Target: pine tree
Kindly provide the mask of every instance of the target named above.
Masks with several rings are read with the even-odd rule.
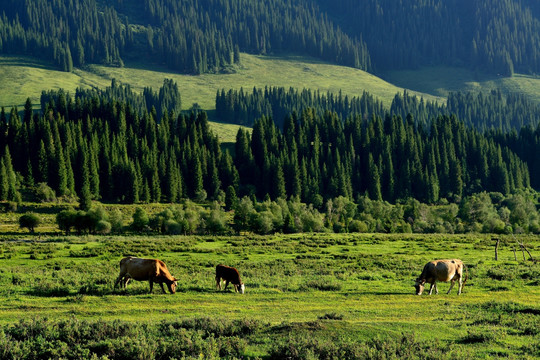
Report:
[[[49,160],[43,139],[40,142],[39,146],[38,161],[38,182],[41,182],[48,183],[49,165]]]
[[[225,197],[225,209],[231,211],[229,210],[235,209],[238,203],[238,199],[236,193],[236,192],[233,186],[228,186],[226,190]]]
[[[368,189],[369,195],[372,200],[382,200],[382,197],[379,170],[373,159],[372,155],[370,152],[368,163],[369,173],[368,178],[369,176]]]
[[[3,157],[1,160],[0,158],[0,201],[4,201],[8,199],[9,184],[9,180],[4,161]]]
[[[61,196],[67,195],[68,191],[68,179],[67,175],[65,159],[64,160],[63,150],[59,144],[56,148],[55,161],[56,159],[56,168],[57,180],[56,184],[57,186],[56,190],[58,195]]]
[[[8,146],[6,145],[3,158],[3,161],[7,178],[8,184],[7,201],[13,201],[19,203],[21,202],[21,195],[18,189],[17,178],[14,170],[10,153]]]
[[[91,207],[92,203],[92,194],[90,188],[90,182],[89,178],[90,172],[88,168],[88,161],[86,156],[83,156],[82,159],[83,162],[82,167],[82,173],[81,182],[82,180],[81,188],[79,196],[79,208],[84,211],[88,211]]]

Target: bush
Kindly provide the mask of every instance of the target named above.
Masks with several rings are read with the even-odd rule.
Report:
[[[112,227],[110,222],[103,220],[99,220],[96,226],[96,232],[99,234],[110,234]]]
[[[41,183],[37,184],[34,190],[35,195],[38,200],[42,202],[51,202],[56,201],[56,195],[54,190],[45,183]]]
[[[109,221],[111,225],[111,231],[117,233],[123,232],[124,228],[125,217],[124,215],[120,210],[116,209],[110,213],[109,217]]]
[[[210,211],[205,220],[205,224],[207,232],[213,234],[221,234],[225,233],[228,229],[226,222],[226,213],[220,208],[218,207]]]
[[[149,224],[149,219],[148,215],[145,210],[139,207],[135,210],[135,212],[133,216],[133,221],[131,225],[132,228],[136,231],[141,231],[146,228]]]
[[[352,220],[349,225],[349,232],[353,232],[364,233],[368,232],[368,227],[363,221],[357,220]]]
[[[36,227],[40,225],[41,224],[41,220],[36,214],[30,213],[29,214],[25,214],[20,217],[19,220],[19,224],[20,228],[26,228],[32,233],[34,233]]]
[[[60,230],[64,231],[67,236],[70,232],[72,227],[74,227],[76,223],[76,219],[77,213],[76,211],[72,209],[67,209],[69,210],[63,210],[57,214],[56,218],[56,222],[60,229]]]

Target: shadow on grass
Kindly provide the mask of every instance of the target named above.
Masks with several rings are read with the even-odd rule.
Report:
[[[0,66],[24,66],[38,68],[48,70],[53,70],[60,71],[60,69],[56,67],[51,63],[48,63],[42,60],[41,60],[26,56],[18,56],[20,55],[14,56],[5,55],[0,57]]]

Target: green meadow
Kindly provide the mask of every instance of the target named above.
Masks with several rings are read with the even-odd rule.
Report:
[[[43,235],[39,237],[13,233],[1,237],[0,250],[0,354],[39,354],[43,357],[74,358],[81,355],[122,359],[138,353],[138,358],[292,358],[452,358],[459,355],[468,358],[508,357],[513,358],[537,358],[540,354],[540,265],[518,251],[514,258],[515,238],[502,235],[498,262],[494,258],[494,240],[491,235],[335,234],[306,234],[262,236],[247,234],[240,236],[63,236]],[[125,290],[113,288],[120,259],[127,255],[162,259],[178,282],[177,294],[163,294],[159,286],[149,295],[147,282],[131,282]],[[457,297],[457,287],[447,296],[448,284],[439,284],[439,295],[414,295],[413,283],[426,262],[437,258],[461,258],[467,265],[468,275],[463,294]],[[246,287],[245,295],[215,289],[215,266],[220,263],[238,267]],[[534,236],[521,236],[517,239],[524,243],[533,256],[540,254],[540,240]],[[144,337],[137,342],[128,341],[137,334]],[[87,340],[79,337],[84,331],[90,334]],[[36,334],[41,334],[40,344],[36,343]]]
[[[391,71],[381,74],[381,77],[392,84],[414,90],[421,93],[426,93],[434,96],[447,97],[449,92],[468,91],[475,93],[480,92],[487,92],[499,89],[504,93],[516,93],[523,94],[536,102],[540,102],[540,76],[516,74],[511,77],[488,75],[462,68],[456,67],[435,66],[412,70]]]

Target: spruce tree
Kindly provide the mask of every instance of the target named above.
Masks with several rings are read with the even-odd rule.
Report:
[[[79,197],[79,208],[84,211],[88,211],[91,207],[92,203],[92,194],[90,188],[89,172],[87,160],[82,164],[82,180],[81,178],[82,183],[80,192]],[[82,159],[86,160],[86,156]]]
[[[1,160],[0,158],[0,201],[4,201],[8,199],[9,183],[9,178],[6,169],[6,168],[3,156]]]
[[[382,200],[381,186],[380,179],[380,173],[378,168],[374,161],[371,153],[370,152],[368,163],[369,172],[368,179],[368,187],[369,197],[373,200]]]
[[[15,172],[13,168],[12,161],[9,149],[7,145],[6,145],[3,158],[3,162],[5,167],[6,174],[8,181],[8,185],[7,200],[16,202],[20,203],[22,199],[18,187],[17,180]]]

